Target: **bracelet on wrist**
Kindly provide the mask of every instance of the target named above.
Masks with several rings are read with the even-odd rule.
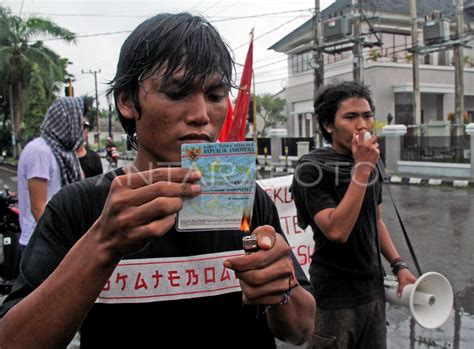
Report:
[[[390,264],[390,267],[394,267],[392,266],[399,262],[404,262],[402,258],[401,257],[397,257],[393,259]]]
[[[402,261],[399,261],[391,265],[392,271],[392,272],[396,277],[400,271],[400,270],[404,269],[408,269],[408,267],[406,263]]]

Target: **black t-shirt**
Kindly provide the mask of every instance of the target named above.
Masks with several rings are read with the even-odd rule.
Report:
[[[155,348],[165,345],[171,347],[242,348],[246,347],[275,348],[275,341],[260,307],[242,305],[241,290],[234,288],[227,293],[224,289],[214,289],[214,293],[204,290],[197,296],[191,292],[183,292],[185,286],[198,282],[211,283],[217,279],[224,279],[230,276],[223,271],[222,261],[212,265],[212,258],[233,251],[242,252],[242,233],[238,231],[214,231],[180,232],[173,229],[159,239],[152,240],[146,248],[122,260],[123,268],[133,268],[127,278],[125,269],[116,270],[82,324],[81,331],[81,348]],[[19,278],[1,308],[0,316],[32,291],[55,269],[67,252],[90,227],[102,211],[113,177],[124,173],[119,169],[106,175],[90,178],[64,187],[49,203],[26,249]],[[283,236],[276,208],[264,191],[257,186],[252,226],[271,225]],[[117,296],[124,288],[139,291],[149,290],[158,285],[158,281],[162,283],[181,285],[176,299],[166,300],[167,294],[154,295],[148,300],[141,294],[127,293],[122,297],[107,297],[108,286],[114,286]],[[292,256],[297,278],[301,286],[311,291],[311,287],[294,256]],[[204,274],[192,270],[193,264],[186,264],[186,258],[202,259]],[[156,272],[145,277],[146,268],[152,268]]]
[[[86,147],[86,155],[80,158],[79,157],[80,165],[84,173],[85,178],[92,177],[103,173],[102,163],[101,162],[100,157],[97,153]]]
[[[380,178],[375,170],[371,174],[359,216],[346,243],[342,244],[333,242],[328,239],[314,221],[314,215],[322,210],[336,207],[342,199],[348,188],[350,179],[344,180],[319,169],[314,164],[299,167],[297,171],[298,180],[293,181],[292,192],[298,211],[299,220],[307,222],[311,226],[315,243],[315,249],[309,271],[311,282],[313,286],[318,306],[322,308],[342,308],[365,304],[383,294],[383,279],[377,237],[376,208],[382,201],[382,190]],[[353,163],[352,157],[339,158],[337,154],[332,154],[338,162],[345,161],[348,166],[348,173]],[[317,156],[325,150],[320,150],[309,156]]]

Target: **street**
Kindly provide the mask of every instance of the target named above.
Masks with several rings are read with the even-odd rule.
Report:
[[[410,185],[390,185],[396,203],[404,222],[423,272],[436,271],[446,276],[452,286],[454,294],[454,308],[447,322],[437,330],[425,330],[411,319],[408,308],[390,306],[388,310],[388,348],[394,349],[403,348],[446,348],[463,349],[472,348],[474,341],[474,220],[474,188],[455,189],[446,187],[434,187]],[[414,272],[416,272],[389,196],[384,192],[384,220],[392,234],[393,239],[399,251]],[[0,185],[6,184],[16,192],[16,177],[14,169],[0,165]],[[279,348],[296,348],[288,344],[278,343]],[[104,162],[104,170],[108,170],[108,164]],[[387,264],[385,270],[390,270]]]
[[[410,316],[408,308],[388,306],[387,316],[388,326],[388,349],[438,348],[471,349],[474,344],[474,229],[474,188],[456,189],[445,187],[435,187],[407,185],[390,185],[391,191],[411,241],[422,272],[435,271],[445,275],[450,282],[454,293],[454,309],[446,323],[436,330],[427,330],[418,325]],[[416,271],[390,198],[385,189],[383,216],[397,248],[416,276]],[[278,347],[288,349],[297,347],[279,342]],[[385,264],[385,270],[390,271],[389,265]]]
[[[454,294],[454,310],[446,323],[436,330],[425,330],[408,317],[408,308],[389,308],[388,315],[389,348],[472,348],[474,341],[474,236],[473,232],[474,222],[474,189],[457,189],[442,187],[395,186],[391,185],[391,189],[423,272],[436,271],[447,277],[451,284]],[[389,198],[385,192],[384,199],[384,219],[391,233],[396,246],[401,254],[410,265],[412,271],[417,271],[414,267],[397,218]]]
[[[16,191],[17,183],[17,179],[16,168],[13,166],[4,164],[0,164],[0,191],[4,190],[5,186],[6,186],[11,189],[9,190]]]

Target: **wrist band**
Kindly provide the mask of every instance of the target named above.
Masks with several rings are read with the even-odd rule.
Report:
[[[396,262],[391,265],[392,271],[395,276],[399,273],[400,270],[404,269],[408,269],[408,267],[406,263],[402,260],[397,262]]]
[[[397,263],[398,262],[403,262],[403,259],[401,257],[397,257],[391,261],[390,266],[393,267],[393,265]]]

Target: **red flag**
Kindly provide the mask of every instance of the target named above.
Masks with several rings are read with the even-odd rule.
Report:
[[[250,43],[244,66],[238,94],[235,104],[232,119],[226,135],[226,139],[221,140],[221,136],[219,139],[224,142],[243,141],[245,140],[246,124],[249,108],[252,75],[253,53],[253,31],[252,29]]]
[[[228,97],[227,104],[227,115],[224,123],[222,127],[218,138],[219,142],[226,142],[229,132],[233,118],[233,109],[232,104],[230,100],[230,97]]]

